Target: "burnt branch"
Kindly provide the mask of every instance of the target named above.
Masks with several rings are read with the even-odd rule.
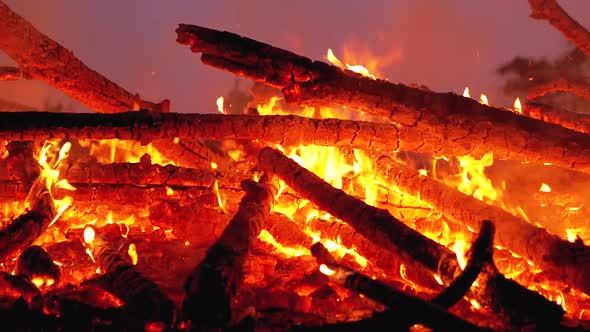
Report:
[[[181,24],[177,30],[177,42],[191,46],[191,51],[203,53],[201,60],[206,64],[273,86],[282,88],[286,101],[294,104],[321,107],[348,107],[390,120],[398,124],[400,132],[405,132],[406,137],[413,137],[415,150],[441,155],[471,155],[479,156],[492,150],[497,158],[534,162],[548,162],[568,168],[590,173],[590,137],[555,125],[517,115],[509,111],[480,104],[476,101],[453,93],[439,93],[381,80],[375,80],[317,61],[259,42],[227,32],[223,32],[191,25]]]
[[[386,156],[379,156],[376,162],[376,168],[380,177],[386,182],[397,187],[404,192],[420,199],[442,213],[475,229],[480,229],[481,220],[493,220],[498,231],[496,238],[499,243],[516,253],[530,259],[547,271],[585,292],[590,291],[590,261],[586,258],[590,253],[590,248],[582,245],[571,243],[500,208],[488,204],[448,186],[443,183],[421,174],[417,170],[397,162]]]
[[[366,296],[374,300],[387,306],[390,311],[392,316],[395,315],[400,325],[404,324],[407,326],[420,323],[425,325],[437,331],[488,331],[488,329],[481,328],[450,313],[444,308],[429,302],[410,295],[396,288],[392,285],[388,285],[378,280],[375,280],[365,275],[343,266],[337,263],[335,259],[320,242],[314,244],[311,248],[312,255],[322,264],[328,267],[328,271],[324,271],[330,281],[334,282],[355,292]]]
[[[588,56],[590,56],[590,32],[572,18],[568,14],[557,2],[556,0],[528,0],[531,8],[531,17],[540,20],[547,20],[552,26],[558,30],[573,44],[581,50]]]
[[[20,79],[21,75],[20,69],[16,67],[12,67],[0,66],[0,81],[11,81]]]
[[[144,276],[135,266],[130,263],[126,257],[112,246],[108,240],[95,231],[94,238],[90,241],[86,241],[89,245],[94,258],[101,270],[106,273],[101,278],[101,284],[107,290],[118,297],[125,302],[126,309],[146,321],[152,321],[168,323],[172,322],[174,315],[175,307],[173,303],[154,282]],[[87,228],[94,228],[87,225]]]
[[[469,259],[463,271],[447,288],[434,298],[431,302],[443,308],[449,308],[462,299],[483,269],[485,264],[493,263],[492,259],[495,228],[491,221],[483,221],[480,231],[476,239],[473,243],[470,250],[471,252]]]
[[[529,90],[527,98],[529,99],[533,99],[544,96],[550,93],[559,92],[569,92],[590,101],[590,85],[585,82],[577,82],[563,78],[553,81],[534,87]]]
[[[438,273],[447,284],[453,281],[460,270],[456,256],[450,249],[433,241],[407,226],[402,222],[394,217],[386,210],[373,207],[339,189],[333,187],[314,174],[287,157],[278,150],[253,142],[245,146],[247,156],[259,165],[262,170],[275,175],[303,197],[308,199],[320,209],[345,222],[376,245],[396,253],[409,266],[424,267],[434,273]],[[505,314],[509,318],[517,317],[534,322],[559,321],[565,312],[560,306],[514,282],[505,278],[495,270],[489,272],[489,279],[494,281],[485,285],[487,292],[475,294],[479,302]]]
[[[523,115],[540,120],[545,122],[552,123],[583,133],[590,134],[590,115],[588,114],[572,112],[567,110],[556,107],[543,104],[533,103],[525,103],[523,106]]]
[[[204,259],[191,273],[185,282],[185,297],[183,305],[184,316],[197,326],[222,327],[229,323],[231,319],[231,303],[243,279],[243,264],[253,243],[260,232],[265,226],[278,189],[277,185],[271,178],[263,177],[259,183],[252,180],[244,180],[241,185],[246,193],[242,199],[238,210],[218,240],[208,251]]]

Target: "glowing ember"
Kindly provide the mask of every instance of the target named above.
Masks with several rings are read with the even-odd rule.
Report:
[[[548,185],[544,183],[542,183],[539,189],[540,192],[544,192],[548,193],[551,192],[551,187]]]
[[[134,265],[137,265],[138,260],[138,256],[137,249],[135,244],[131,243],[128,248],[128,254],[132,261],[133,266]]]

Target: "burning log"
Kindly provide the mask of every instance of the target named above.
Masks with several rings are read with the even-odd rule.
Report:
[[[438,273],[446,283],[450,283],[455,277],[459,270],[458,262],[454,253],[446,247],[431,240],[394,218],[385,210],[373,207],[333,187],[277,150],[252,141],[244,146],[247,156],[258,164],[263,171],[276,175],[303,197],[309,200],[323,210],[349,224],[365,237],[383,248],[400,254],[408,265],[421,265],[434,273]],[[536,322],[559,321],[565,312],[560,306],[547,300],[537,293],[533,292],[493,271],[490,277],[493,282],[488,285],[489,292],[477,300],[505,313],[508,317],[520,319],[531,319]]]
[[[577,113],[546,105],[534,103],[525,103],[522,111],[524,115],[536,119],[549,123],[557,124],[566,128],[586,134],[590,134],[590,115],[582,113]]]
[[[15,67],[8,67],[2,66],[4,67],[0,67],[0,81],[18,80],[21,76],[20,69]]]
[[[173,303],[160,289],[155,283],[141,274],[119,251],[115,250],[107,240],[99,234],[96,233],[93,227],[87,226],[84,231],[84,241],[89,245],[92,255],[103,272],[107,273],[101,279],[102,283],[108,291],[115,295],[125,302],[126,308],[145,321],[150,321],[161,322],[169,324],[173,321],[175,307]]]
[[[380,80],[375,80],[316,61],[234,34],[190,25],[181,24],[177,30],[178,42],[189,45],[193,52],[203,52],[201,60],[205,63],[282,89],[286,100],[291,103],[314,106],[343,106],[361,110],[369,114],[381,116],[399,124],[399,129],[409,140],[410,135],[420,150],[438,155],[481,155],[492,150],[497,158],[513,159],[532,162],[549,162],[564,167],[590,173],[590,137],[555,125],[520,116],[508,111],[483,105],[473,100],[451,93],[438,93]]]
[[[25,249],[18,258],[15,271],[16,275],[25,277],[38,287],[46,286],[47,287],[54,286],[59,283],[60,274],[60,269],[53,261],[47,252],[40,246],[33,245]]]
[[[556,0],[528,0],[532,11],[531,17],[535,19],[544,20],[548,20],[550,24],[560,31],[572,43],[581,50],[588,56],[590,56],[590,32],[568,15],[562,7],[558,4]]]
[[[0,230],[0,261],[3,262],[10,258],[20,250],[31,244],[38,237],[42,234],[54,218],[55,213],[52,196],[45,190],[38,194],[30,210],[24,213],[7,225],[4,229]]]
[[[417,170],[401,164],[386,156],[382,156],[377,159],[376,163],[379,174],[385,181],[398,187],[403,191],[420,199],[450,217],[462,222],[475,229],[479,228],[481,219],[496,220],[495,224],[498,229],[498,242],[516,253],[532,260],[546,271],[567,282],[571,285],[585,292],[590,292],[590,265],[585,258],[590,253],[590,249],[583,245],[571,243],[555,235],[548,233],[545,229],[537,227],[518,217],[500,208],[489,205],[471,196],[465,194],[429,177],[421,175]]]
[[[203,260],[188,277],[185,284],[185,299],[183,305],[184,316],[197,326],[221,327],[227,324],[231,318],[231,302],[238,289],[243,277],[243,264],[253,242],[265,225],[278,190],[277,186],[272,179],[264,176],[259,183],[249,180],[242,181],[243,188],[246,193],[242,199],[238,211],[231,220],[221,236],[209,250]]]
[[[15,293],[19,297],[21,297],[30,303],[34,298],[39,298],[41,294],[40,290],[32,282],[25,278],[17,275],[16,276],[6,272],[0,271],[0,286],[3,291],[3,295],[5,295],[11,291]]]
[[[570,92],[576,95],[585,99],[590,100],[590,85],[584,82],[575,82],[571,80],[561,78],[557,80],[548,82],[542,85],[537,86],[531,89],[528,94],[527,99],[534,99],[545,95],[550,93],[557,92]]]
[[[358,293],[362,294],[387,306],[392,313],[398,316],[398,324],[404,324],[406,327],[417,323],[421,323],[438,331],[448,330],[449,331],[487,331],[487,329],[481,328],[458,317],[448,312],[443,308],[437,305],[412,296],[398,289],[338,264],[334,257],[332,257],[324,246],[320,243],[316,243],[311,248],[312,253],[321,264],[320,269],[327,276],[329,280]]]
[[[144,111],[114,114],[60,113],[45,112],[41,113],[20,112],[0,113],[0,138],[8,141],[53,138],[70,139],[74,138],[97,139],[117,138],[144,142],[168,137],[189,138],[197,137],[224,140],[245,140],[258,139],[270,144],[280,144],[294,146],[311,144],[345,146],[356,148],[396,151],[401,146],[408,148],[417,144],[409,138],[401,137],[395,125],[360,121],[329,119],[316,119],[294,116],[270,116],[202,114],[158,113]]]

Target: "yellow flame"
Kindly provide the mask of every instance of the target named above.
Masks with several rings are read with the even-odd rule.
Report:
[[[480,100],[481,104],[488,105],[489,105],[489,102],[487,96],[485,94],[481,94],[480,96]]]
[[[330,276],[335,274],[337,272],[331,269],[326,265],[325,264],[321,264],[319,267],[319,271],[324,274]]]
[[[361,65],[354,65],[346,64],[344,65],[334,54],[331,48],[329,48],[327,52],[327,56],[326,57],[328,61],[337,66],[343,69],[347,69],[356,73],[360,74],[365,77],[368,77],[375,80],[376,78],[374,75],[370,74],[368,69],[365,67]]]
[[[544,192],[548,193],[552,191],[550,186],[544,183],[542,183],[539,189],[540,192]]]
[[[133,265],[137,265],[138,259],[138,255],[136,245],[133,243],[131,243],[128,248],[128,254],[132,261],[132,263]]]
[[[93,227],[89,226],[88,226],[84,228],[83,232],[83,236],[85,243],[90,244],[93,242],[95,235],[95,231]]]
[[[288,247],[284,246],[275,239],[273,235],[266,230],[262,230],[258,236],[258,239],[269,244],[273,246],[276,252],[284,255],[288,257],[297,257],[311,254],[309,249],[301,246],[293,247]]]
[[[469,98],[470,98],[470,92],[469,87],[467,87],[464,89],[463,96]]]
[[[229,214],[224,205],[224,201],[221,195],[219,188],[217,179],[216,179],[213,186],[213,191],[216,195],[217,197],[218,205],[224,214]]]
[[[464,238],[464,234],[462,233],[458,233],[455,241],[453,245],[453,250],[457,256],[457,260],[461,269],[463,270],[467,264],[466,254],[467,248],[467,243]]]
[[[146,145],[142,145],[141,142],[137,141],[113,139],[93,140],[79,139],[78,141],[81,146],[90,149],[89,154],[94,157],[100,163],[108,164],[113,163],[121,163],[125,162],[134,163],[138,163],[143,155],[148,154],[150,157],[152,164],[167,165],[177,165],[174,161],[169,159],[158,150],[150,143]]]
[[[224,97],[222,96],[220,96],[216,101],[217,108],[219,113],[224,114],[225,114],[224,107]]]
[[[520,100],[518,96],[515,100],[513,105],[514,109],[515,112],[521,114],[523,113],[521,101]]]

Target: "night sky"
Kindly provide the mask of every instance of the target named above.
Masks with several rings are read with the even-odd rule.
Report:
[[[359,56],[366,53],[378,56],[385,65],[379,68],[380,75],[394,82],[423,84],[436,91],[462,92],[465,86],[469,86],[473,96],[485,91],[492,104],[506,106],[512,103],[500,93],[501,78],[495,74],[495,68],[517,55],[553,58],[563,53],[568,45],[563,36],[546,22],[529,18],[530,10],[527,0],[421,0],[313,1],[232,0],[202,1],[113,0],[91,1],[67,0],[4,0],[9,6],[43,32],[76,54],[87,65],[131,91],[140,93],[142,98],[153,101],[169,98],[172,102],[172,111],[186,113],[216,113],[215,99],[230,90],[235,76],[206,66],[185,46],[177,44],[175,30],[178,23],[194,24],[233,32],[300,53],[313,59],[323,59],[329,46],[342,59],[345,48],[354,50]],[[43,83],[20,81],[16,82],[0,82],[0,97],[39,108],[47,98],[54,103],[60,100],[70,106],[72,111],[85,111],[84,107],[70,100]],[[581,24],[590,28],[590,0],[560,0],[560,4]],[[0,57],[0,65],[15,65],[3,53]]]

